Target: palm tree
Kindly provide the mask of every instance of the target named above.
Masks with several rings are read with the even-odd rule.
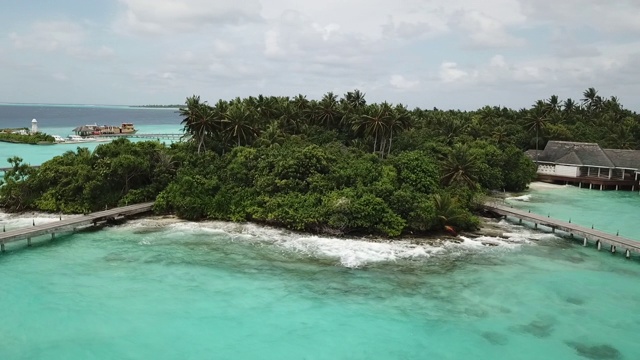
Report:
[[[366,106],[365,94],[356,88],[353,92],[347,92],[344,97],[343,100],[347,105],[350,109],[361,109]]]
[[[452,148],[448,155],[444,160],[442,164],[443,173],[442,180],[445,185],[451,185],[457,183],[465,185],[469,187],[476,187],[480,168],[480,162],[477,156],[473,153],[467,145],[456,144]]]
[[[194,95],[186,99],[186,107],[179,109],[180,115],[184,117],[181,123],[183,126],[183,131],[191,136],[191,140],[198,144],[198,155],[202,150],[206,151],[206,147],[205,144],[207,140],[215,131],[215,113],[211,107],[205,102],[201,104],[199,96]]]
[[[456,222],[462,215],[457,199],[453,197],[448,193],[444,192],[446,193],[436,194],[432,197],[436,215],[438,223],[441,229],[443,229],[447,226]]]
[[[507,130],[504,126],[500,125],[502,126],[495,127],[492,133],[492,138],[495,142],[499,144],[503,142],[508,136],[509,134]]]
[[[604,100],[598,95],[596,89],[592,87],[584,91],[583,95],[584,97],[582,100],[583,105],[587,110],[592,111],[599,111]]]
[[[527,126],[529,131],[535,131],[536,137],[536,162],[538,161],[539,145],[539,138],[540,132],[546,128],[547,122],[547,117],[548,113],[546,105],[542,101],[538,101],[530,111],[525,119],[527,122]]]
[[[228,109],[224,116],[225,120],[225,127],[224,129],[227,139],[234,139],[237,146],[241,146],[242,143],[248,144],[252,138],[259,134],[254,126],[255,119],[257,118],[254,108],[242,103],[233,103]]]
[[[556,95],[552,95],[547,101],[547,106],[551,112],[555,112],[560,110],[560,104],[559,97]]]
[[[337,95],[331,92],[327,92],[320,101],[316,103],[316,107],[314,110],[315,114],[315,118],[320,124],[326,126],[324,127],[331,128],[336,123],[336,119],[340,118],[339,114],[338,107]]]
[[[362,115],[356,118],[352,127],[356,134],[367,137],[372,138],[374,141],[373,153],[379,153],[383,158],[384,154],[384,147],[383,143],[388,132],[388,124],[391,111],[391,108],[388,103],[384,102],[385,103],[371,105],[367,107]]]
[[[389,141],[387,149],[387,155],[390,154],[394,135],[409,129],[411,126],[411,117],[408,111],[404,105],[398,103],[393,109],[390,113],[386,120],[387,130]]]

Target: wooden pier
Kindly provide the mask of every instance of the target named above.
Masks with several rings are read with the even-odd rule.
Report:
[[[161,139],[179,141],[185,136],[185,134],[179,133],[163,133],[161,134],[111,134],[97,135],[93,135],[93,137],[100,138],[132,138],[153,139]]]
[[[540,225],[545,226],[550,228],[552,232],[559,230],[564,232],[575,238],[576,237],[582,239],[584,247],[588,245],[589,241],[594,242],[599,251],[604,244],[608,245],[610,253],[615,253],[619,247],[624,252],[626,258],[631,258],[631,252],[640,253],[640,241],[638,241],[607,233],[568,222],[563,221],[517,209],[506,206],[493,203],[486,203],[484,206],[488,211],[502,216],[516,218],[520,224],[524,221],[533,223],[536,230]]]
[[[31,246],[31,238],[42,235],[51,234],[51,239],[55,238],[55,234],[64,231],[74,230],[75,228],[88,225],[92,225],[112,219],[120,219],[129,216],[151,211],[155,202],[148,202],[146,203],[136,204],[107,210],[47,223],[30,227],[22,228],[4,232],[0,232],[0,251],[4,251],[6,243],[27,239],[27,245]]]
[[[0,173],[4,173],[8,171],[13,169],[13,167],[0,167]],[[39,169],[40,165],[30,165],[31,168]]]

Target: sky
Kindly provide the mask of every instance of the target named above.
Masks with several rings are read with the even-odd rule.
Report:
[[[412,107],[473,110],[486,105],[522,108],[554,94],[579,100],[586,88],[595,87],[603,97],[617,96],[627,109],[640,111],[640,0],[632,0],[426,0],[162,0],[3,0],[0,22],[0,102],[86,104],[177,104],[193,93],[214,104],[218,99],[263,95],[292,96],[300,94],[316,100],[329,91],[339,94],[358,89],[365,93],[368,102],[390,101]]]

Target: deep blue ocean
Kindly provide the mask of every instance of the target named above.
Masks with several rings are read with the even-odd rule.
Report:
[[[172,125],[179,124],[181,120],[177,109],[155,108],[138,108],[122,106],[97,106],[57,105],[20,105],[0,104],[0,128],[31,127],[31,120],[36,118],[41,128],[73,128],[82,125],[96,123],[100,125],[109,124],[117,125],[124,122],[132,122],[138,125]]]

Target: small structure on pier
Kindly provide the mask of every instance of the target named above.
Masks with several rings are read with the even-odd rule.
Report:
[[[556,182],[600,189],[615,189],[634,190],[639,187],[638,175],[640,171],[640,150],[602,149],[597,143],[587,143],[560,141],[549,141],[543,151],[528,150],[527,154],[538,166],[538,177],[539,181]]]

